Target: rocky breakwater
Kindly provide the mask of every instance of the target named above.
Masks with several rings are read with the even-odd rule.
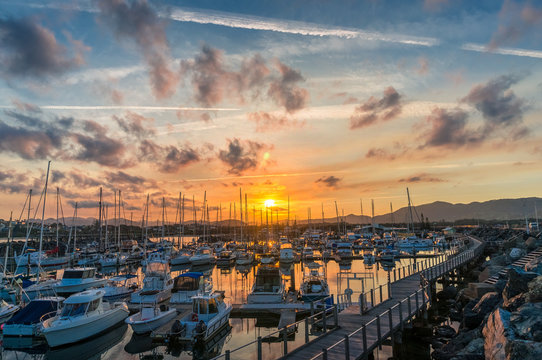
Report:
[[[436,327],[434,342],[440,345],[432,354],[432,358],[437,360],[462,359],[512,360],[511,359],[542,360],[542,258],[536,258],[522,267],[510,267],[506,276],[493,285],[482,283],[471,283],[467,289],[460,290],[454,300],[447,300],[450,306],[450,319],[460,321],[459,332],[450,331],[450,327]],[[486,262],[482,267],[495,266],[495,258],[501,263],[511,263],[515,256],[516,249],[529,250],[527,242],[531,243],[531,249],[541,245],[541,239],[528,237],[518,239],[502,254]]]

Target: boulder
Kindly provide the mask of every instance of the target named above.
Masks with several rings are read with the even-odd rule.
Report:
[[[435,328],[434,335],[438,337],[450,339],[456,335],[456,333],[455,329],[450,326],[446,325],[442,325],[444,326],[439,326]]]
[[[533,259],[526,263],[524,267],[525,271],[531,272],[535,272],[540,275],[542,275],[542,257],[538,257]]]
[[[500,308],[498,308],[490,315],[487,322],[482,331],[485,340],[484,345],[484,352],[487,360],[505,360],[506,358],[505,348],[511,333],[513,338],[513,331],[510,325],[510,312]]]
[[[465,348],[457,353],[459,358],[472,359],[478,359],[485,360],[484,351],[484,338],[476,338],[469,342]]]
[[[517,295],[524,292],[528,292],[528,283],[532,280],[538,276],[538,274],[533,272],[526,272],[518,268],[511,268],[508,272],[508,278],[507,283],[504,289],[502,294],[505,301],[507,301]]]
[[[469,282],[468,287],[463,293],[463,295],[471,299],[478,299],[482,297],[486,293],[495,291],[495,289],[493,285],[485,283],[481,282],[483,283],[470,283]]]
[[[528,250],[531,251],[535,249],[536,249],[537,245],[537,239],[533,237],[529,237],[525,242],[525,244]]]
[[[436,295],[439,300],[444,300],[455,299],[456,296],[458,291],[457,290],[454,286],[447,286],[442,290],[436,293],[438,294]]]
[[[515,335],[519,338],[525,340],[542,341],[542,303],[527,303],[519,308],[517,311],[512,313],[510,317],[510,322]]]
[[[542,300],[542,276],[539,276],[529,282],[528,287],[528,291],[526,295],[526,301],[534,303],[535,302],[541,302]]]
[[[463,317],[463,325],[469,329],[473,329],[479,326],[487,315],[493,311],[496,306],[500,303],[501,299],[501,295],[496,292],[490,292],[483,295],[481,299],[477,302],[474,301],[470,303],[464,308]],[[473,305],[471,304],[476,303]]]
[[[488,265],[483,271],[482,270],[478,276],[478,280],[479,282],[483,282],[485,281],[489,278],[497,274],[505,267],[501,265]]]
[[[509,256],[512,261],[518,260],[519,259],[525,255],[527,255],[526,254],[525,250],[518,248],[512,248],[509,253]]]
[[[481,338],[482,335],[480,329],[473,329],[475,330],[463,331],[461,332],[440,349],[436,350],[432,353],[432,358],[436,360],[447,360],[451,359],[456,358],[457,354],[465,349],[474,339]],[[465,356],[460,357],[464,358]]]

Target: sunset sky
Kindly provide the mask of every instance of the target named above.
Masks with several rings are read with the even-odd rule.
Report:
[[[377,0],[359,1],[155,1],[103,0],[99,1],[0,1],[0,218],[18,217],[30,187],[38,195],[44,185],[47,160],[52,160],[47,215],[55,215],[54,191],[60,187],[65,217],[71,217],[75,201],[79,202],[79,216],[97,216],[98,187],[102,186],[107,203],[113,204],[113,190],[121,189],[126,211],[140,219],[147,193],[152,201],[151,218],[158,218],[163,195],[167,198],[169,220],[173,220],[179,191],[200,205],[205,191],[211,208],[222,204],[224,217],[228,216],[229,202],[239,201],[239,187],[248,195],[249,209],[262,207],[266,199],[274,199],[283,219],[289,194],[293,217],[306,218],[310,206],[313,218],[320,218],[323,202],[327,218],[335,215],[335,200],[340,212],[360,214],[360,197],[367,216],[373,198],[377,215],[406,205],[406,186],[416,205],[439,200],[455,203],[542,195],[540,184],[542,165],[542,5],[537,1],[458,0],[392,1]]]

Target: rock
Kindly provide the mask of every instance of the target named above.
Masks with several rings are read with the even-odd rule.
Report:
[[[442,290],[438,292],[437,293],[437,297],[439,300],[443,300],[454,299],[456,296],[458,291],[457,290],[454,286],[447,286]]]
[[[524,340],[541,341],[539,337],[542,332],[542,303],[527,303],[519,308],[516,312],[512,313],[510,317],[510,322],[516,336]]]
[[[537,239],[533,237],[529,237],[525,242],[525,246],[526,245],[528,250],[531,251],[535,249],[536,249],[537,245]]]
[[[487,280],[489,278],[497,274],[505,267],[501,265],[490,265],[485,268],[478,276],[478,280],[479,282],[483,282]]]
[[[508,272],[508,280],[506,285],[502,293],[505,302],[517,295],[524,292],[528,292],[528,283],[532,280],[538,276],[538,274],[531,272],[526,272],[520,269],[516,268],[511,268]]]
[[[478,299],[482,297],[486,293],[495,291],[495,289],[493,285],[485,283],[469,283],[467,289],[462,293],[467,297],[468,297],[472,299]]]
[[[501,296],[496,292],[490,292],[485,294],[480,300],[473,305],[474,301],[470,303],[464,308],[463,321],[464,326],[469,329],[473,329],[479,326],[482,322],[487,314],[491,313],[494,309],[501,301]]]
[[[542,275],[542,257],[538,257],[534,259],[533,259],[525,264],[524,269],[529,272],[535,272],[540,275]]]
[[[434,333],[435,336],[450,339],[456,335],[456,330],[451,327],[447,325],[436,327]]]
[[[519,259],[525,255],[526,255],[526,253],[523,249],[517,248],[512,248],[509,253],[509,257],[514,261]]]
[[[526,301],[531,302],[541,302],[542,300],[542,276],[539,276],[529,282],[528,287],[528,291],[526,295]]]
[[[449,315],[450,319],[450,320],[455,321],[461,321],[462,319],[462,312],[455,309],[450,309]]]
[[[499,279],[494,285],[495,291],[502,294],[503,291],[506,285],[507,281],[506,279]]]
[[[538,342],[520,340],[516,340],[510,342],[506,349],[507,359],[537,360],[542,359],[542,343]]]
[[[461,332],[440,349],[436,350],[432,353],[432,358],[436,360],[447,360],[452,359],[457,357],[459,352],[464,350],[474,339],[481,338],[482,335],[480,329],[475,329],[473,330],[465,331]],[[465,358],[465,356],[462,356],[458,358]]]
[[[482,331],[485,340],[484,345],[484,352],[487,360],[505,360],[506,358],[505,347],[508,342],[509,333],[513,336],[513,332],[510,326],[510,312],[500,308],[497,308],[489,317],[487,322]]]
[[[475,359],[479,358],[481,359],[485,359],[484,354],[484,339],[482,338],[476,338],[469,342],[468,344],[464,349],[457,353],[458,356],[464,356],[462,357],[468,356],[468,359]]]
[[[503,303],[503,307],[510,312],[515,311],[526,302],[526,295],[525,293],[521,293],[509,299],[504,299]]]

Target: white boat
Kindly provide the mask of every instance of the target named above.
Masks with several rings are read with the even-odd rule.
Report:
[[[142,260],[142,262],[141,262],[143,266],[146,266],[151,263],[158,262],[169,262],[169,258],[167,254],[162,251],[155,251],[148,254],[147,255],[146,259]]]
[[[224,250],[217,256],[216,261],[218,267],[228,267],[236,263],[236,256],[232,251],[228,250]]]
[[[303,279],[301,284],[300,289],[301,300],[305,302],[310,302],[322,299],[328,297],[330,294],[329,287],[324,275],[324,274],[319,272],[319,268],[323,266],[314,262],[307,265],[308,273],[304,270]]]
[[[285,287],[280,274],[279,268],[266,266],[260,266],[258,269],[254,284],[250,293],[247,297],[247,301],[249,304],[256,303],[282,303],[285,295]]]
[[[158,304],[167,300],[171,297],[171,290],[173,286],[173,281],[170,275],[168,263],[159,262],[149,263],[146,269],[145,276],[142,289],[136,292],[132,293],[129,304],[128,304],[131,309],[139,309],[142,304]]]
[[[177,276],[174,280],[170,302],[170,304],[189,304],[192,302],[191,297],[212,292],[212,283],[209,279],[205,278],[203,272],[187,272]]]
[[[176,256],[171,258],[169,263],[173,266],[178,265],[186,265],[190,264],[190,259],[193,255],[191,250],[186,249],[182,249]]]
[[[304,249],[303,247],[302,256],[303,260],[313,260],[314,258],[314,252],[312,248],[310,247],[305,247]]]
[[[56,316],[58,311],[62,308],[63,301],[66,300],[62,297],[47,297],[33,300],[22,309],[4,324],[3,329],[3,337],[31,337],[38,336],[41,329],[41,322],[50,317]]]
[[[124,302],[112,304],[102,301],[105,290],[85,290],[87,291],[72,295],[64,301],[64,306],[61,313],[44,321],[42,325],[43,326],[42,333],[45,337],[50,347],[55,347],[78,342],[92,337],[105,332],[124,320],[129,314],[128,308]]]
[[[125,265],[127,260],[127,256],[125,255],[114,253],[111,253],[103,255],[99,261],[99,263],[102,268],[105,267],[121,266]]]
[[[64,295],[72,294],[92,288],[103,287],[107,283],[107,279],[103,278],[96,278],[96,269],[91,267],[85,268],[72,268],[64,270],[64,272],[61,282],[52,286],[57,294]]]
[[[1,300],[0,303],[0,324],[3,324],[11,318],[20,308],[21,307],[17,305],[13,305],[9,304],[3,300]]]
[[[134,333],[139,334],[145,334],[150,332],[169,322],[171,320],[177,315],[177,311],[175,308],[169,309],[164,305],[159,306],[155,305],[145,305],[139,312],[125,319],[125,323],[130,325]]]
[[[363,255],[363,259],[365,264],[367,265],[371,265],[375,263],[376,260],[374,255],[372,251],[365,251]]]
[[[402,250],[413,250],[428,249],[433,246],[433,241],[430,239],[422,239],[417,237],[413,235],[399,240],[395,243],[395,247]]]
[[[221,329],[229,323],[229,317],[232,309],[231,305],[224,302],[224,297],[222,293],[214,293],[210,294],[199,295],[192,298],[192,312],[187,315],[180,320],[179,332],[175,335],[185,338],[189,338],[196,341],[206,341]]]
[[[38,266],[38,264],[42,267],[51,267],[60,266],[64,265],[68,263],[68,257],[61,257],[49,256],[44,252],[40,253],[40,252],[33,249],[27,249],[26,253],[19,256],[15,255],[15,262],[19,267],[24,266]]]
[[[340,260],[349,260],[353,258],[353,254],[352,247],[351,243],[343,242],[337,244],[337,248],[336,253],[338,257],[339,255]]]
[[[77,265],[82,267],[95,265],[99,262],[100,258],[99,254],[95,253],[81,253],[79,258],[77,261]]]
[[[133,279],[137,276],[128,274],[130,275],[124,275],[113,277],[108,280],[108,285],[103,288],[105,292],[103,299],[108,302],[123,301],[129,298],[131,295],[138,287],[136,282],[129,283],[128,280]]]
[[[294,252],[292,247],[290,243],[286,243],[281,246],[279,257],[279,261],[280,263],[289,264],[294,262]]]
[[[395,257],[395,256],[397,253],[397,251],[393,250],[393,249],[389,247],[385,249],[378,255],[379,259],[381,262],[394,263]]]
[[[23,302],[27,303],[34,299],[41,297],[45,297],[57,295],[54,286],[60,283],[60,280],[56,279],[46,279],[46,280],[30,285],[23,289],[21,295]]]
[[[195,254],[191,257],[190,256],[190,261],[192,266],[214,264],[216,261],[216,259],[212,252],[212,249],[208,247],[201,247],[196,250]]]
[[[254,261],[254,255],[252,252],[248,251],[246,252],[240,252],[237,257],[236,260],[236,265],[251,265]]]

